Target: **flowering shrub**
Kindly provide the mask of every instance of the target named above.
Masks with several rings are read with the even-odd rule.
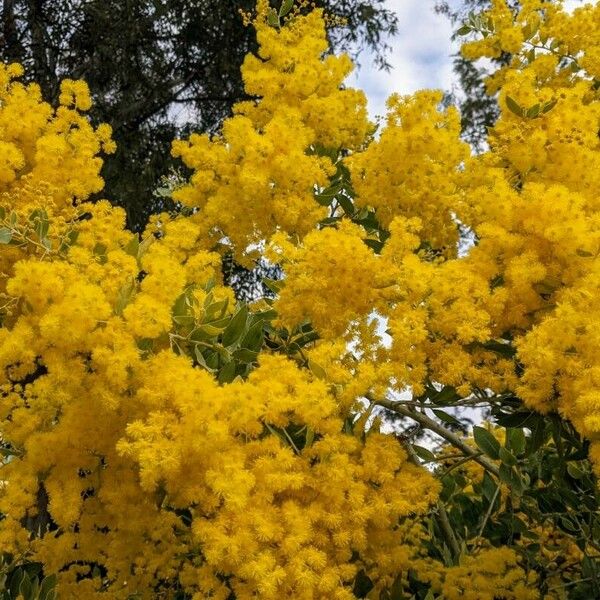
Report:
[[[109,127],[93,128],[84,115],[91,102],[84,82],[65,81],[56,110],[41,100],[38,86],[20,83],[20,66],[0,67],[0,400],[1,424],[0,544],[5,598],[237,598],[515,599],[595,597],[599,549],[596,475],[600,470],[599,290],[600,282],[600,70],[599,5],[567,13],[557,3],[524,0],[516,10],[499,0],[464,28],[477,37],[462,48],[470,58],[511,52],[511,63],[490,78],[490,93],[499,92],[502,114],[489,136],[489,150],[475,157],[461,140],[458,111],[440,107],[440,92],[391,97],[387,121],[379,133],[367,119],[365,95],[342,85],[352,66],[347,56],[328,56],[323,13],[285,1],[278,13],[260,0],[253,21],[261,48],[242,67],[247,93],[260,99],[239,103],[218,137],[194,135],[172,147],[194,173],[173,195],[185,210],[155,217],[142,237],[125,230],[123,211],[88,199],[102,188],[100,155],[114,150]],[[268,282],[276,298],[241,304],[221,279],[221,256],[251,265],[261,253],[282,266],[284,280]],[[472,439],[462,437],[459,420],[440,408],[487,404],[499,429],[475,426]],[[396,415],[445,438],[438,455],[418,445],[414,429],[397,436],[382,420]],[[568,556],[566,568],[538,541],[557,543]],[[466,230],[476,242],[461,253]]]

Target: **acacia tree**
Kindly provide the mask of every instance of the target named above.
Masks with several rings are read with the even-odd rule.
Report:
[[[342,85],[352,65],[348,56],[329,55],[322,11],[305,12],[286,0],[277,12],[261,1],[252,20],[258,35],[258,55],[248,55],[241,70],[249,100],[238,103],[218,136],[195,135],[172,146],[193,174],[173,195],[187,210],[154,217],[142,237],[124,228],[125,213],[106,202],[86,201],[102,188],[100,155],[115,151],[108,126],[93,127],[85,114],[91,103],[86,83],[67,80],[62,85],[56,110],[42,100],[38,86],[21,84],[19,65],[4,66],[0,72],[1,300],[0,357],[2,468],[0,539],[6,598],[355,598],[482,599],[592,598],[598,596],[598,321],[600,48],[598,4],[567,15],[558,4],[527,1],[516,10],[499,1],[478,21],[485,29],[462,49],[467,57],[513,54],[511,65],[494,75],[502,111],[482,154],[475,156],[461,139],[460,116],[454,108],[440,108],[441,91],[391,97],[386,125],[376,137],[366,114],[364,94]],[[238,303],[220,277],[223,254],[249,264],[260,254],[283,266],[283,281],[266,281],[274,296],[250,304]],[[456,433],[457,418],[444,409],[488,406],[491,420],[465,436]],[[461,228],[470,227],[477,243],[465,254],[457,252]],[[438,449],[416,444],[416,427],[440,436]],[[407,426],[394,431],[381,426],[387,415],[398,415]]]

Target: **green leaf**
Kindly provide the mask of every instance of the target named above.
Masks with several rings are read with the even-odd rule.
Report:
[[[360,570],[355,577],[354,582],[353,590],[354,595],[358,598],[366,598],[369,593],[374,587],[372,580],[367,576],[364,570]]]
[[[45,210],[41,209],[35,209],[29,217],[29,220],[34,223],[34,228],[39,240],[43,240],[47,235],[49,228],[49,223],[48,216]]]
[[[248,309],[246,305],[243,305],[234,315],[225,329],[223,333],[222,344],[227,347],[236,343],[241,337],[245,330],[248,316]]]
[[[262,311],[251,314],[255,322],[259,320],[266,321],[270,321],[277,317],[277,313],[273,308],[268,310]]]
[[[188,290],[187,290],[179,296],[174,303],[172,309],[172,317],[174,322],[181,325],[188,325],[194,323],[194,316],[189,303]]]
[[[129,255],[135,258],[137,258],[140,245],[139,237],[136,233],[122,249]]]
[[[227,326],[230,322],[230,317],[225,317],[220,319],[212,320],[203,319],[200,325],[210,325],[215,328],[219,329],[222,332]]]
[[[304,447],[310,447],[314,441],[315,433],[314,429],[311,429],[313,428],[307,426],[306,433],[305,442]]]
[[[273,27],[279,27],[280,23],[278,13],[275,9],[271,9],[268,14],[267,19],[268,24]]]
[[[276,280],[264,277],[261,282],[272,292],[276,294],[283,288],[284,284],[283,280]]]
[[[12,238],[12,233],[10,229],[5,227],[0,227],[0,244],[9,244]]]
[[[54,590],[56,586],[56,579],[57,581],[56,575],[48,575],[48,577],[44,577],[44,579],[40,588],[39,600],[50,600],[50,595]]]
[[[500,442],[486,429],[479,426],[473,426],[473,433],[474,439],[478,447],[487,455],[493,459],[499,459]]]
[[[340,194],[337,198],[340,205],[348,216],[352,216],[355,212],[355,208],[353,202],[349,197],[344,194]]]
[[[37,575],[32,579],[30,581],[31,585],[31,589],[30,596],[33,600],[38,600],[39,598],[39,580],[37,576]]]
[[[308,366],[311,372],[319,379],[325,380],[327,378],[327,374],[325,370],[322,366],[315,362],[311,360],[308,361]]]
[[[241,343],[241,347],[250,350],[258,352],[262,346],[263,340],[263,321],[259,321],[250,327],[249,329],[243,337]]]
[[[511,428],[507,430],[507,445],[516,456],[522,455],[525,450],[526,439],[523,430],[520,428]]]
[[[322,192],[315,194],[315,198],[318,203],[322,206],[329,206],[338,193],[343,189],[343,184],[338,183],[325,188]]]
[[[427,462],[431,462],[435,459],[435,455],[431,451],[424,447],[417,445],[411,445],[413,450],[418,457]]]
[[[59,249],[60,252],[66,252],[70,247],[74,245],[78,238],[79,232],[75,230],[70,230],[64,237],[62,241],[61,245]]]
[[[526,456],[529,456],[539,450],[544,444],[546,440],[547,431],[546,426],[546,421],[541,416],[533,422],[529,428],[531,431],[531,435],[527,438],[526,451]]]
[[[500,447],[499,450],[499,456],[503,463],[509,466],[514,466],[517,464],[517,460],[515,456],[508,450],[506,448]]]
[[[496,493],[497,486],[496,482],[492,478],[487,471],[484,471],[482,483],[482,492],[484,496],[490,503],[494,497]]]
[[[119,289],[116,301],[114,311],[116,315],[122,315],[123,311],[128,304],[132,298],[135,290],[135,281],[131,278]]]
[[[19,593],[23,596],[24,600],[32,600],[32,587],[30,579],[25,575],[24,576],[19,587]]]
[[[538,104],[534,105],[527,109],[526,114],[527,118],[533,118],[537,117],[540,113],[541,106],[538,102]]]
[[[454,404],[460,397],[456,390],[453,386],[444,386],[439,392],[432,387],[433,393],[429,397],[430,401],[435,404],[444,405]]]
[[[256,362],[258,356],[258,352],[250,350],[243,348],[237,350],[233,353],[233,357],[240,362],[245,363],[251,363]]]
[[[236,365],[234,361],[230,361],[223,366],[220,370],[218,376],[218,380],[220,384],[229,383],[235,379],[236,373]]]
[[[506,521],[510,528],[511,532],[516,533],[522,534],[529,529],[527,525],[521,518],[514,514],[508,513],[506,515]]]
[[[229,298],[217,302],[213,302],[208,305],[205,310],[205,316],[203,320],[206,322],[209,322],[214,320],[223,318],[226,313],[229,302]]]
[[[194,350],[196,360],[200,366],[209,372],[213,373],[214,369],[208,366],[208,365],[203,354],[198,346],[196,346]]]
[[[369,238],[365,239],[363,239],[363,242],[375,252],[375,253],[380,254],[382,249],[383,249],[384,244],[382,241]]]
[[[544,114],[550,111],[556,105],[558,100],[554,99],[545,103],[541,110],[542,114]]]
[[[525,427],[531,428],[532,425],[539,419],[540,414],[528,411],[517,411],[519,412],[510,413],[500,412],[495,415],[495,420],[497,424],[507,428],[518,427],[518,428]]]
[[[294,2],[294,0],[283,0],[279,12],[279,17],[283,17],[287,15],[291,10],[293,6]]]
[[[472,27],[468,25],[464,24],[466,25],[461,26],[456,32],[457,35],[462,36],[466,35],[472,31]]]
[[[508,96],[506,98],[506,104],[509,110],[518,116],[523,118],[525,111],[512,97]]]
[[[340,222],[343,218],[344,217],[339,216],[337,217],[328,217],[320,221],[319,224],[324,227],[327,226],[331,226],[335,225]]]
[[[570,476],[575,479],[581,479],[585,476],[585,472],[576,464],[570,461],[567,465],[567,471]]]
[[[216,352],[217,352],[221,359],[223,364],[230,362],[232,359],[232,354],[225,348],[221,345],[216,345],[215,348]]]
[[[219,354],[214,351],[206,351],[208,352],[204,355],[205,357],[206,364],[210,370],[216,371],[219,367]]]
[[[448,424],[460,426],[461,425],[460,421],[453,416],[444,411],[437,409],[433,409],[433,413],[442,421]]]
[[[22,582],[25,577],[25,574],[21,568],[16,568],[13,573],[10,579],[9,586],[10,593],[11,597],[16,598],[20,591],[20,587]]]
[[[500,465],[499,471],[500,479],[510,486],[511,491],[519,495],[522,493],[525,487],[524,481],[514,467],[506,465],[504,463]]]
[[[198,328],[199,330],[210,338],[214,338],[218,336],[224,329],[211,324],[201,324]]]

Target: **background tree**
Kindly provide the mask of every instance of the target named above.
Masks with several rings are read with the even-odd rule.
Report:
[[[161,180],[175,163],[170,154],[171,140],[188,134],[192,130],[215,132],[234,104],[245,97],[239,69],[244,56],[256,47],[254,30],[244,25],[240,12],[253,10],[255,3],[250,0],[3,0],[0,10],[0,60],[23,64],[29,77],[40,84],[44,99],[52,103],[57,101],[61,78],[85,79],[90,87],[94,104],[91,113],[93,123],[108,122],[113,128],[118,151],[106,162],[103,172],[106,184],[103,196],[126,209],[129,228],[141,230],[152,213],[168,207],[168,199],[153,195]],[[330,29],[330,39],[336,51],[348,50],[356,56],[365,47],[375,50],[377,66],[387,68],[385,37],[396,32],[396,17],[385,5],[384,0],[321,0],[314,4],[324,7],[339,25]]]
[[[488,127],[492,127],[499,115],[499,111],[496,98],[487,94],[484,83],[485,77],[499,66],[507,64],[510,55],[505,53],[498,59],[493,59],[490,65],[477,64],[458,53],[453,57],[453,69],[456,77],[457,85],[450,95],[452,102],[459,107],[461,114],[461,124],[464,138],[477,150],[482,150],[487,136]],[[447,16],[456,28],[454,38],[470,31],[468,23],[469,19],[489,8],[490,4],[489,0],[463,0],[459,5],[442,0],[436,3],[436,11]]]

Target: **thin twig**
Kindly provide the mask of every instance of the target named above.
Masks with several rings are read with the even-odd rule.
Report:
[[[436,519],[444,537],[447,545],[452,555],[453,559],[457,559],[460,555],[460,548],[453,529],[450,523],[446,509],[441,500],[438,500],[436,504],[437,510]],[[411,445],[407,440],[404,444],[411,461],[418,466],[423,466]]]
[[[475,541],[478,541],[482,536],[486,525],[492,514],[494,505],[500,491],[500,485],[498,482],[496,489],[492,498],[489,506],[481,525],[477,536]]]

